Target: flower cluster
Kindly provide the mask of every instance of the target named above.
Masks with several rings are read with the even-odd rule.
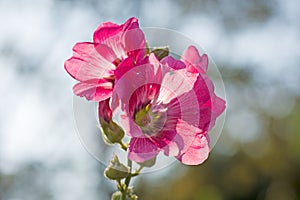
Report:
[[[115,154],[104,173],[107,178],[117,182],[118,191],[112,195],[112,199],[127,199],[134,200],[138,198],[133,192],[133,188],[129,186],[131,178],[138,175],[143,167],[151,167],[155,164],[157,155],[162,152],[167,156],[173,156],[186,165],[199,165],[207,159],[210,151],[210,142],[208,133],[213,127],[217,118],[225,110],[225,101],[215,94],[213,83],[207,74],[209,60],[206,54],[201,55],[195,46],[188,46],[179,59],[169,56],[169,48],[149,48],[144,33],[139,27],[138,20],[134,17],[127,20],[124,24],[120,25],[109,22],[100,24],[94,33],[92,42],[83,42],[75,44],[72,57],[66,61],[64,67],[71,76],[79,82],[73,87],[74,94],[98,103],[98,116],[104,141],[108,144],[119,144],[128,154],[128,166],[121,163]],[[141,166],[136,171],[132,172],[132,160]],[[119,115],[120,125],[112,119],[114,115]],[[125,134],[130,138],[129,143],[123,143],[123,138]]]
[[[215,94],[213,83],[206,73],[209,60],[206,54],[200,55],[195,46],[188,46],[179,60],[167,54],[167,50],[152,49],[148,47],[144,33],[140,30],[137,18],[129,18],[122,26],[110,22],[102,23],[93,34],[93,43],[87,42],[77,43],[73,48],[73,56],[65,62],[65,69],[78,82],[73,88],[74,94],[99,103],[98,115],[106,143],[119,143],[128,153],[128,158],[133,161],[141,163],[156,157],[161,152],[168,156],[174,156],[181,162],[188,165],[199,165],[207,159],[210,149],[210,145],[208,132],[212,129],[217,118],[225,109],[225,101]],[[111,118],[118,107],[123,111],[120,122],[125,131]],[[131,138],[128,145],[122,143],[124,132]]]

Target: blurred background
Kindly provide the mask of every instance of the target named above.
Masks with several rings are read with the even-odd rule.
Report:
[[[122,23],[131,16],[138,16],[141,27],[155,26],[175,29],[192,38],[205,48],[216,63],[223,77],[227,96],[227,114],[223,132],[209,159],[202,166],[188,167],[177,163],[171,167],[154,173],[145,174],[135,180],[136,191],[142,200],[254,200],[300,200],[300,2],[296,0],[249,0],[245,1],[235,0],[228,1],[214,0],[168,0],[160,1],[120,0],[112,1],[90,0],[83,1],[77,0],[0,0],[0,90],[1,94],[0,115],[0,200],[82,200],[108,200],[116,187],[103,177],[104,166],[99,163],[86,152],[76,134],[72,108],[72,87],[74,82],[63,69],[63,62],[72,55],[71,48],[77,41],[91,41],[93,32],[99,23],[106,21]]]

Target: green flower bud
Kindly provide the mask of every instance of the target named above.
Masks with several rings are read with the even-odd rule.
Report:
[[[123,195],[120,191],[116,191],[118,192],[113,193],[111,199],[112,200],[122,200],[122,195]],[[132,195],[130,196],[126,195],[125,200],[136,200],[139,198],[135,195]]]
[[[125,199],[132,200],[137,200],[138,198],[138,196],[134,194],[133,193],[133,187],[128,187],[127,192],[127,198]]]
[[[111,200],[122,200],[122,193],[119,191],[118,191],[114,193],[113,194],[111,198]]]
[[[116,154],[115,156],[115,153],[107,168],[105,169],[104,174],[108,179],[115,180],[119,180],[128,177],[130,174],[130,168],[121,163],[120,162]]]
[[[102,130],[102,134],[105,142],[109,144],[117,143],[121,143],[120,142],[124,136],[124,132],[122,128],[116,123],[112,120],[112,111],[109,105],[110,98],[107,99],[98,103],[98,116],[99,120]]]
[[[124,131],[118,124],[111,120],[108,122],[104,120],[100,120],[100,121],[102,132],[103,137],[105,142],[109,144],[120,143],[122,139],[124,136]]]

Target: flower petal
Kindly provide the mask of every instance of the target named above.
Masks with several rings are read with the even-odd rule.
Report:
[[[192,144],[196,135],[202,133],[202,130],[192,125],[191,125],[184,121],[180,119],[179,119],[176,125],[176,134],[172,140],[172,141],[168,142],[170,143],[164,147],[164,153],[169,156],[178,156],[179,153],[182,154],[187,151]]]
[[[212,97],[215,96],[214,91],[214,87],[213,83],[209,77],[205,74],[199,74],[199,76],[197,78],[193,87],[193,92],[197,95],[198,101],[200,106],[208,101],[211,101]]]
[[[115,24],[111,23],[105,23],[100,25],[94,33],[94,42],[98,44],[99,43],[104,44],[110,47],[114,52],[119,59],[124,58],[125,58],[127,54],[131,51],[138,49],[144,49],[145,47],[145,38],[143,32],[139,29],[138,20],[135,18],[129,18],[124,24],[120,25]]]
[[[130,142],[129,147],[128,158],[136,162],[143,162],[148,160],[156,156],[159,152],[159,150],[156,145],[154,145],[152,141],[148,138],[137,138],[133,137]]]
[[[184,62],[183,62],[179,60],[177,60],[171,56],[167,56],[165,57],[161,60],[161,64],[166,65],[166,66],[171,68],[174,69],[182,69],[186,67]]]
[[[216,116],[217,116],[221,115],[224,111],[226,107],[226,103],[225,100],[224,100],[217,96],[216,95],[213,101],[213,107],[212,109]]]
[[[116,69],[114,73],[116,80],[117,81],[130,70],[137,66],[149,63],[148,61],[148,57],[144,58],[137,58],[136,55],[130,55],[122,61]],[[139,52],[137,56],[140,56]]]
[[[177,157],[178,160],[184,164],[189,165],[198,165],[204,162],[208,157],[210,150],[208,139],[208,136],[205,134],[198,134],[195,138],[192,144],[184,153]]]
[[[206,72],[208,67],[208,56],[205,54],[204,53],[201,57],[198,50],[195,46],[190,45],[186,50],[185,50],[181,58],[181,59],[185,64],[187,68],[188,71],[192,73]]]
[[[110,87],[108,87],[101,85],[90,84],[82,82],[78,82],[73,88],[73,91],[75,95],[82,97],[84,96],[87,100],[97,101],[102,101],[112,96],[112,88]]]
[[[105,40],[118,34],[121,32],[135,28],[139,28],[138,19],[133,17],[129,19],[124,23],[125,24],[120,25],[109,22],[107,22],[100,24],[94,33],[94,42],[97,43],[103,43]]]
[[[131,29],[125,32],[124,33],[124,46],[126,51],[129,52],[136,50],[145,50],[146,44],[146,40],[144,34],[141,29],[137,28],[133,29]]]
[[[117,77],[115,84],[114,91],[120,99],[122,103],[122,107],[123,111],[126,107],[126,110],[129,114],[130,103],[130,99],[135,92],[138,92],[139,88],[145,87],[143,86],[146,85],[151,86],[158,84],[158,86],[161,82],[161,69],[159,65],[156,65],[156,63],[152,64],[147,64],[137,66],[133,66],[131,69],[131,66],[130,66],[119,71],[119,69],[116,70]],[[152,94],[152,90],[151,87],[146,87],[143,89],[148,89],[150,88],[151,90],[149,94]],[[136,104],[137,102],[131,101]],[[131,62],[132,61],[128,61],[130,64]],[[114,93],[113,96],[115,96]]]
[[[111,72],[115,67],[112,62],[116,57],[112,51],[106,46],[101,44],[96,46],[92,43],[77,43],[73,48],[74,53],[72,57],[66,61],[64,66],[67,72],[75,79],[83,82],[86,81],[97,80],[104,76],[110,76]]]

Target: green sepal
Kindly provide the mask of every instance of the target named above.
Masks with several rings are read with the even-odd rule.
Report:
[[[160,60],[169,55],[169,49],[166,45],[166,47],[162,47],[154,48],[153,49],[151,52],[155,54],[158,59]]]
[[[104,173],[105,177],[106,177],[111,180],[120,180],[126,178],[131,175],[130,170],[130,168],[121,163],[118,158],[117,155],[114,154],[113,158],[111,159],[110,163],[106,169],[105,169]]]
[[[139,165],[145,167],[153,167],[151,166],[155,165],[156,161],[156,157],[152,158],[148,160],[141,163],[138,162]]]

